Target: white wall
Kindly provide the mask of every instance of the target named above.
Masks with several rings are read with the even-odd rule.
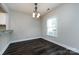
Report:
[[[76,4],[73,3],[69,4],[65,4],[53,11],[45,16],[44,17],[42,20],[42,26],[43,30],[42,28],[43,35],[42,33],[43,37],[52,42],[56,42],[60,44],[60,45],[63,44],[65,46],[67,46],[71,48],[76,48],[73,50],[78,50],[79,48],[79,4]],[[51,37],[46,35],[46,20],[51,17],[53,17],[53,16],[57,17],[58,23],[58,37],[54,38],[56,37]]]
[[[26,39],[36,38],[40,38],[41,34],[40,20],[41,19],[33,19],[32,16],[28,15],[25,13],[23,13],[16,11],[11,10],[10,13],[10,29],[12,29],[13,30],[12,39],[13,42],[17,41],[28,40]]]

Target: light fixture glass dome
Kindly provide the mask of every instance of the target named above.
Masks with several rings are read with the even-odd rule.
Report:
[[[35,7],[32,15],[33,18],[39,18],[40,16],[40,14],[37,10],[37,3],[35,3]]]
[[[40,17],[40,13],[38,12],[33,12],[33,16],[32,14],[33,18],[39,18]]]

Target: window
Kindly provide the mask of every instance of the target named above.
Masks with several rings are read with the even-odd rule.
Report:
[[[5,31],[6,29],[6,13],[0,13],[0,31]]]
[[[57,37],[57,19],[54,17],[47,20],[47,35]]]
[[[6,13],[0,13],[0,25],[6,25]]]

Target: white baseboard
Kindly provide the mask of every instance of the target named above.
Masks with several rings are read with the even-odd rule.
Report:
[[[35,37],[33,38],[29,38],[18,40],[13,41],[10,43],[14,43],[24,41],[35,39],[40,38],[42,37]]]
[[[0,55],[2,55],[8,47],[10,44],[10,43],[6,44],[5,46],[0,53]]]
[[[65,48],[75,52],[78,53],[79,53],[79,49],[68,46],[64,44],[60,43],[57,42],[52,40],[53,41],[46,39],[48,38],[42,37],[44,39],[51,42],[59,45]]]

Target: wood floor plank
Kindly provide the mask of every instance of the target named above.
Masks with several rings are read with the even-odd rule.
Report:
[[[2,54],[4,55],[78,55],[78,53],[76,53],[67,49],[62,47],[58,45],[45,40],[41,38],[39,38],[35,39],[26,41],[18,42],[10,44],[6,51]]]

